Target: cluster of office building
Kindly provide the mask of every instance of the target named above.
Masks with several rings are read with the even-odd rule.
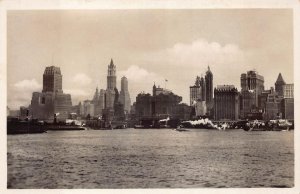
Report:
[[[71,95],[63,93],[62,86],[62,75],[59,67],[51,66],[46,68],[43,75],[43,88],[41,92],[33,92],[30,107],[21,107],[19,112],[20,116],[36,118],[44,120],[51,120],[55,118],[64,120],[72,114],[85,119],[96,118],[110,122],[114,120],[123,121],[136,121],[169,118],[184,120],[207,117],[218,121],[225,120],[254,119],[263,120],[280,119],[294,119],[294,89],[293,84],[286,84],[280,72],[274,86],[267,90],[264,88],[264,77],[255,71],[251,71],[241,74],[240,80],[241,84],[241,88],[240,92],[234,85],[219,85],[214,88],[213,83],[213,74],[209,66],[204,76],[197,76],[194,85],[190,87],[190,106],[182,102],[182,97],[175,94],[170,90],[153,85],[152,94],[142,92],[136,96],[136,101],[131,105],[130,95],[128,89],[128,81],[126,77],[121,77],[121,88],[120,93],[117,87],[116,66],[111,58],[107,73],[107,89],[100,89],[96,88],[93,98],[82,101],[78,105],[72,106]]]
[[[11,112],[10,116],[19,116],[23,118],[29,117],[49,121],[47,120],[53,121],[55,117],[58,120],[64,120],[71,117],[92,118],[92,117],[103,118],[107,120],[124,120],[126,116],[130,111],[131,105],[130,97],[128,89],[128,81],[126,77],[122,77],[121,82],[121,91],[119,92],[116,85],[117,84],[116,69],[112,59],[108,66],[107,83],[106,90],[102,89],[99,91],[97,87],[93,99],[81,102],[77,105],[73,106],[70,94],[65,94],[62,89],[62,75],[59,67],[51,66],[46,68],[43,75],[43,88],[41,92],[33,92],[31,102],[29,107],[21,106],[17,114],[11,111],[7,107],[8,113]]]
[[[249,71],[246,73],[241,74],[241,91],[238,91],[234,85],[218,85],[214,90],[214,104],[213,111],[214,113],[212,118],[215,120],[224,120],[253,119],[263,120],[282,119],[294,119],[294,97],[293,90],[294,92],[293,84],[286,84],[280,72],[274,86],[265,91],[264,84],[264,77],[260,75],[255,71]],[[196,116],[202,116],[201,114]]]

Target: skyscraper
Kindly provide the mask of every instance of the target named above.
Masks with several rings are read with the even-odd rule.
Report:
[[[208,65],[208,69],[205,76],[206,93],[206,100],[207,104],[211,104],[213,101],[213,75],[211,71],[209,66]]]
[[[201,101],[203,100],[202,97],[202,89],[200,85],[200,83],[201,81],[199,76],[197,76],[196,79],[194,86],[190,86],[190,105],[192,105],[196,103],[197,101]]]
[[[107,89],[105,95],[105,108],[113,108],[114,104],[115,95],[116,81],[116,66],[114,64],[112,58],[109,66],[108,64],[107,84]]]
[[[107,89],[110,90],[114,90],[115,87],[116,89],[116,66],[114,64],[112,58],[109,66],[108,64],[107,84]]]
[[[43,88],[42,92],[33,92],[32,96],[31,105],[31,111],[33,118],[43,119],[44,120],[53,119],[55,112],[58,116],[57,118],[58,120],[62,119],[63,120],[67,118],[69,113],[70,113],[72,104],[71,99],[71,94],[64,94],[62,88],[62,75],[59,67],[51,66],[50,67],[46,67],[43,76]]]
[[[278,77],[275,83],[275,91],[277,92],[278,96],[282,96],[284,95],[283,88],[286,83],[285,82],[283,79],[282,75],[281,74],[280,72],[278,76]]]
[[[243,118],[247,118],[250,113],[259,112],[261,112],[262,107],[261,106],[259,102],[259,99],[261,95],[264,90],[264,77],[260,75],[256,72],[256,71],[252,70],[242,74],[240,79],[241,81],[241,107],[240,105],[241,110],[240,110],[242,119]]]
[[[214,91],[214,100],[215,104],[214,106],[215,110],[214,115],[215,120],[237,120],[239,115],[239,95],[237,89],[232,85],[225,85],[221,86],[217,86]]]
[[[130,95],[128,89],[128,81],[126,77],[124,75],[121,79],[121,88],[119,100],[124,106],[124,110],[126,110],[129,114],[131,106],[131,102]]]
[[[255,71],[251,70],[253,71],[248,71],[247,74],[241,74],[241,87],[242,91],[250,91],[255,93],[255,100],[254,104],[257,108],[258,106],[258,97],[264,90],[264,77],[260,75]]]
[[[62,92],[62,77],[61,72],[59,67],[51,66],[50,67],[46,67],[43,76],[43,88],[42,92]]]
[[[205,76],[205,88],[206,102],[207,110],[207,114],[209,117],[213,117],[213,110],[214,106],[213,95],[214,91],[213,90],[213,75],[211,71],[209,66],[208,65],[208,69]]]

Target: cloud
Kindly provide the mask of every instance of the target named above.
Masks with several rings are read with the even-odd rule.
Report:
[[[150,55],[152,60],[156,60],[161,62],[164,61],[171,65],[182,66],[188,65],[190,69],[191,66],[198,67],[202,65],[206,66],[209,65],[216,66],[219,68],[226,65],[239,65],[244,62],[244,53],[237,45],[233,44],[227,44],[222,46],[220,43],[214,42],[209,42],[204,39],[199,39],[189,43],[177,43],[173,46],[169,48],[164,49]]]
[[[79,73],[77,74],[73,77],[72,82],[73,84],[77,84],[81,86],[86,86],[90,84],[91,84],[92,80],[90,77],[83,73]]]
[[[8,106],[12,109],[19,109],[20,106],[28,106],[31,102],[32,93],[41,91],[42,87],[43,86],[34,79],[28,80],[26,79],[15,83],[11,85],[8,91]]]
[[[158,81],[158,82],[163,80],[163,78],[159,75],[153,72],[149,72],[149,71],[145,69],[135,65],[131,65],[127,70],[117,72],[118,76],[118,78],[123,76],[127,77],[128,80],[134,82],[139,83],[143,82],[144,83],[152,83]]]
[[[89,93],[83,90],[79,89],[66,89],[65,88],[64,93],[69,94],[71,94],[72,97],[86,97],[90,95]]]
[[[36,91],[41,89],[42,87],[42,85],[38,83],[35,79],[30,79],[32,80],[23,80],[18,82],[14,84],[13,83],[14,88],[20,91],[28,91],[28,90],[32,91]]]

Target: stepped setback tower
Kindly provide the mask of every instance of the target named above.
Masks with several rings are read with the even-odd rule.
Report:
[[[114,64],[112,58],[111,61],[109,65],[108,66],[107,83],[107,88],[105,98],[105,108],[113,108],[114,104],[115,95],[116,81],[116,66]]]
[[[121,89],[119,99],[120,103],[124,105],[124,110],[128,112],[129,114],[131,106],[131,101],[128,89],[128,81],[126,77],[124,75],[121,79]]]
[[[71,110],[72,103],[70,94],[64,94],[62,88],[62,75],[59,67],[51,66],[45,69],[43,76],[43,88],[42,92],[33,92],[32,96],[31,105],[31,117],[44,120],[54,120],[54,114],[56,114],[58,120],[63,120],[67,118]]]

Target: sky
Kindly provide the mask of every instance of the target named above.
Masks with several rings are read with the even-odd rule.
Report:
[[[240,75],[250,70],[255,70],[265,78],[265,89],[273,88],[279,72],[287,83],[293,83],[293,13],[291,9],[164,9],[155,10],[137,9],[135,10],[44,10],[8,11],[7,20],[7,60],[8,108],[19,110],[19,106],[28,106],[31,100],[32,92],[42,90],[42,78],[45,67],[54,65],[60,67],[63,77],[63,91],[72,95],[72,101],[74,106],[81,100],[92,99],[96,88],[106,89],[107,68],[112,58],[117,68],[117,87],[120,91],[120,78],[125,75],[128,79],[131,102],[135,102],[137,94],[141,92],[151,93],[153,84],[172,90],[176,94],[182,96],[184,103],[189,103],[189,86],[193,86],[197,75],[204,75],[209,65],[214,77],[214,86],[227,84],[234,85],[240,90]]]

